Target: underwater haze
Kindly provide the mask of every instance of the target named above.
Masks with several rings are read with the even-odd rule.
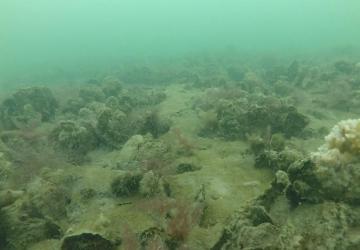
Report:
[[[360,0],[0,0],[0,250],[230,250],[249,249],[296,250],[302,249],[353,250],[360,248]]]
[[[360,33],[358,29],[360,22],[360,2],[355,0],[236,0],[175,0],[171,1],[163,0],[109,0],[103,1],[97,0],[55,1],[41,0],[1,0],[0,5],[0,67],[1,79],[12,79],[22,76],[32,76],[44,74],[65,74],[85,72],[92,69],[107,68],[129,59],[154,60],[165,57],[233,48],[246,52],[275,52],[284,55],[300,54],[311,51],[316,53],[338,48],[352,48],[360,43]]]

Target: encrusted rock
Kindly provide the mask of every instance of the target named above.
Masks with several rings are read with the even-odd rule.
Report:
[[[114,250],[116,249],[116,245],[112,242],[103,237],[101,234],[85,232],[80,234],[68,236],[64,238],[61,246],[61,250],[78,250],[82,249],[91,250]]]
[[[111,186],[111,190],[114,195],[118,197],[129,196],[133,195],[139,192],[140,184],[141,179],[143,178],[142,174],[138,173],[130,173],[130,172],[121,175],[117,177],[112,181]]]
[[[10,97],[5,100],[2,104],[0,108],[0,119],[1,123],[4,128],[9,129],[19,128],[19,126],[35,126],[31,123],[37,122],[37,120],[44,121],[44,122],[52,120],[55,116],[55,112],[58,106],[58,103],[49,88],[43,87],[31,87],[19,90]]]

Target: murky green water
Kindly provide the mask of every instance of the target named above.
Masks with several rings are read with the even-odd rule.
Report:
[[[360,249],[360,47],[360,3],[355,0],[236,0],[152,0],[73,0],[0,0],[0,250],[116,250],[156,250],[305,249]]]

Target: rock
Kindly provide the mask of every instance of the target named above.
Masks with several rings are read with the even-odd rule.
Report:
[[[241,67],[232,66],[228,68],[227,67],[227,72],[230,78],[231,79],[235,81],[240,81],[244,79],[246,71]]]
[[[156,247],[156,248],[160,246],[161,247],[157,249],[167,249],[165,242],[166,236],[164,230],[160,228],[154,227],[152,227],[145,230],[140,234],[139,239],[142,247],[144,247],[146,249],[152,249],[152,247]]]
[[[134,128],[130,123],[126,114],[120,110],[113,110],[109,108],[106,108],[99,113],[98,118],[96,130],[99,137],[104,144],[105,145],[111,148],[120,148],[131,136],[133,134]]]
[[[102,91],[105,95],[107,97],[113,96],[115,97],[119,95],[122,92],[123,88],[123,83],[119,80],[117,78],[113,77],[109,76],[111,77],[106,77],[103,81],[101,85],[102,89]]]
[[[296,136],[300,135],[304,128],[308,125],[309,121],[309,119],[304,115],[298,112],[295,107],[291,107],[287,110],[287,114],[284,116],[286,117],[283,122],[280,126],[279,132],[283,132],[284,133],[286,137]]]
[[[21,206],[15,206],[14,207],[15,203],[4,210],[6,217],[7,224],[6,231],[6,240],[8,245],[12,247],[11,249],[16,249],[23,250],[28,249],[33,244],[42,241],[52,239],[60,239],[63,234],[61,228],[55,222],[48,218],[43,217],[38,214],[29,211],[23,210]],[[1,221],[0,224],[5,222]]]
[[[145,142],[144,136],[140,135],[134,135],[125,143],[120,152],[117,156],[117,161],[121,162],[124,166],[129,164],[132,161],[134,161],[138,159],[139,149]]]
[[[40,178],[36,178],[35,180],[28,185],[28,189],[26,195],[23,199],[22,210],[30,214],[35,214],[40,217],[50,218],[57,221],[63,219],[67,218],[67,208],[71,200],[71,194],[61,182],[49,182]]]
[[[249,209],[249,213],[248,217],[251,221],[253,225],[253,226],[257,226],[261,224],[266,223],[274,224],[272,219],[263,206],[258,206],[254,205],[256,206],[251,206]]]
[[[68,236],[64,238],[61,246],[61,250],[81,250],[79,249],[88,250],[114,250],[116,249],[116,245],[99,234],[93,233],[84,232],[79,234]]]
[[[101,89],[99,87],[95,86],[90,86],[92,87],[87,87],[81,88],[79,92],[79,96],[83,101],[84,103],[88,103],[96,101],[97,102],[101,102],[105,100],[105,96]]]
[[[285,98],[292,94],[293,91],[295,91],[294,87],[291,84],[291,83],[285,80],[277,80],[273,85],[273,89],[274,91],[277,95]]]
[[[279,133],[276,133],[272,135],[271,136],[269,144],[269,147],[273,150],[279,152],[284,150],[285,148],[285,139],[283,135]]]
[[[348,74],[352,73],[352,72],[354,69],[354,64],[350,62],[344,60],[340,60],[334,63],[334,65],[335,69],[339,72],[341,73]]]
[[[276,183],[285,186],[283,187],[287,187],[290,183],[289,178],[286,172],[281,170],[278,170],[275,175],[276,177]]]
[[[269,131],[274,134],[281,133],[288,138],[294,136],[300,136],[303,130],[309,124],[309,119],[304,115],[297,111],[295,107],[284,104],[281,100],[273,97],[255,97],[254,100],[244,99],[239,99],[234,101],[226,100],[221,101],[216,109],[217,113],[217,133],[227,139],[242,139],[246,137],[246,135],[253,133],[264,134]]]
[[[8,242],[7,237],[8,232],[7,234],[8,228],[11,226],[8,223],[5,213],[0,209],[0,249],[7,249],[5,248]]]
[[[290,202],[292,206],[297,206],[304,202],[313,203],[317,203],[323,200],[321,193],[321,185],[315,173],[316,165],[311,161],[306,159],[304,160],[299,160],[291,164],[287,171],[289,179],[291,183],[286,189],[286,196]]]
[[[355,64],[355,70],[358,72],[360,72],[360,62],[359,62]]]
[[[360,163],[355,164],[351,164],[341,165],[329,167],[325,166],[317,166],[317,167],[314,173],[320,183],[320,189],[323,195],[324,199],[329,200],[341,202],[345,202],[349,204],[360,205]]]
[[[291,81],[295,80],[295,79],[299,73],[300,69],[300,65],[298,61],[296,60],[291,63],[291,64],[288,68],[287,73],[288,79]]]
[[[232,218],[225,228],[212,250],[228,249],[287,249],[291,250],[302,249],[355,249],[359,244],[358,234],[350,233],[357,228],[359,209],[355,207],[350,207],[343,204],[328,202],[312,205],[305,205],[292,209],[286,209],[281,213],[272,213],[272,216],[280,217],[282,218],[274,218],[277,224],[272,223],[272,219],[266,210],[255,203],[236,213]],[[278,208],[283,205],[276,203],[283,203],[283,199],[275,199],[274,204],[270,207]]]
[[[65,113],[70,113],[76,115],[78,114],[79,110],[85,106],[86,104],[82,99],[78,98],[74,98],[67,100],[67,101],[62,108],[62,112]]]
[[[6,129],[12,129],[19,128],[19,126],[35,126],[34,122],[35,123],[40,121],[45,122],[52,120],[55,116],[55,112],[58,106],[58,103],[49,88],[44,87],[32,87],[19,90],[10,97],[5,100],[2,104],[0,108],[0,119],[2,126]]]
[[[311,153],[311,160],[314,162],[313,175],[318,181],[318,185],[316,188],[320,190],[323,198],[329,200],[346,202],[352,204],[360,204],[360,170],[359,153],[360,145],[359,141],[360,135],[360,119],[350,119],[341,121],[337,124],[325,138],[325,144],[320,147],[317,152]]]
[[[112,96],[108,97],[105,101],[106,107],[107,107],[113,110],[116,109],[123,110],[123,107],[120,104],[118,98],[114,97],[115,96]],[[125,108],[124,108],[125,111],[127,109]]]
[[[1,190],[0,193],[0,208],[10,205],[16,201],[18,199],[24,194],[24,191],[18,190]]]
[[[154,139],[150,134],[144,136],[140,135],[135,135],[128,140],[125,144],[120,152],[116,154],[115,159],[112,160],[115,164],[114,168],[124,170],[130,170],[141,169],[145,171],[153,170],[152,171],[157,174],[166,168],[171,160],[169,145],[163,141],[158,139]]]
[[[260,168],[267,168],[271,169],[275,171],[279,170],[283,170],[286,171],[292,163],[300,159],[301,159],[302,155],[298,152],[294,150],[287,149],[279,152],[272,150],[265,150],[257,155],[255,157],[255,167]]]

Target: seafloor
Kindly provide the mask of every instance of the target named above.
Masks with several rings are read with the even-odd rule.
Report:
[[[360,62],[348,58],[282,60],[269,57],[259,57],[250,62],[229,56],[202,56],[149,64],[126,64],[106,74],[97,72],[81,80],[44,81],[2,93],[0,111],[0,249],[44,249],[83,250],[130,249],[321,249],[360,249],[360,119]]]

